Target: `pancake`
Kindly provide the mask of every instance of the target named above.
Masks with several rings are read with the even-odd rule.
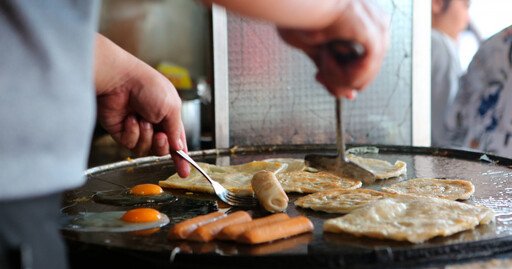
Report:
[[[198,163],[201,168],[214,180],[218,182],[228,190],[241,195],[252,195],[253,191],[251,185],[251,178],[258,172],[264,170],[276,173],[287,168],[287,164],[276,162],[255,161],[244,164],[238,165],[222,166],[205,163]],[[177,173],[162,181],[159,181],[159,185],[167,188],[184,189],[192,191],[211,193],[214,194],[214,190],[210,184],[199,171],[192,167],[190,174],[187,178],[181,178]]]
[[[287,168],[280,172],[287,172],[302,171],[306,169],[307,167],[304,161],[304,159],[286,158],[276,158],[272,159],[266,159],[262,161],[269,162],[276,162],[283,163],[287,164]]]
[[[381,239],[388,239],[400,241],[408,241],[414,243],[420,243],[437,236],[448,236],[458,232],[471,229],[480,224],[485,224],[494,220],[494,212],[490,209],[445,199],[424,197],[400,196],[375,201],[344,216],[327,220],[323,227],[324,232],[347,233],[357,236],[364,236]]]
[[[280,173],[276,174],[279,181],[285,192],[290,193],[290,192],[303,193],[312,193],[332,189],[344,189],[346,190],[359,188],[363,183],[360,181],[349,179],[345,179],[326,172],[321,172],[313,173],[305,171],[296,171],[294,172]]]
[[[471,182],[463,180],[458,180],[423,178],[415,178],[417,179],[412,179],[402,182],[394,184],[388,187],[383,187],[382,191],[390,193],[403,194],[407,194],[440,198],[454,200],[464,200],[469,199],[475,190],[474,186]]]
[[[356,189],[352,190],[332,189],[307,195],[296,200],[294,204],[297,206],[323,212],[332,213],[348,213],[356,209],[364,206],[373,201],[382,199],[394,196],[394,195],[369,189]]]
[[[372,171],[375,175],[376,179],[386,179],[399,176],[405,174],[407,170],[405,162],[397,160],[394,165],[386,161],[381,160],[377,159],[359,157],[352,154],[346,155],[349,160],[367,169]]]

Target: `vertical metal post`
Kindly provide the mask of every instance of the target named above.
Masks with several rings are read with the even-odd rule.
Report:
[[[412,67],[412,146],[431,146],[431,81],[430,77],[431,71],[431,1],[413,1],[413,14],[412,18],[413,22]]]
[[[215,148],[229,148],[229,89],[228,66],[228,49],[227,16],[226,10],[222,7],[213,4],[212,11],[212,22],[213,44],[213,75],[214,81],[213,94],[214,116],[214,138]]]

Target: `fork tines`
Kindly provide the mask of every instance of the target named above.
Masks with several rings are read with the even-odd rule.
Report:
[[[243,207],[245,206],[248,207],[252,207],[256,205],[257,205],[257,201],[254,197],[250,196],[243,196],[232,194],[231,192],[227,192],[227,193],[224,198],[230,202],[229,204],[235,205]]]

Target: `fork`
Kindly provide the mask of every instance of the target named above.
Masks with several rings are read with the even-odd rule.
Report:
[[[219,183],[211,178],[190,156],[181,150],[175,152],[187,161],[193,166],[207,179],[214,189],[216,195],[224,202],[229,205],[239,207],[253,207],[257,205],[257,200],[252,196],[244,196],[238,195],[229,191],[225,188]]]

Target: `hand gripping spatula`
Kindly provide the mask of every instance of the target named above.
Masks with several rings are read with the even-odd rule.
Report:
[[[347,159],[345,155],[344,129],[342,123],[342,98],[336,98],[336,117],[337,149],[338,153],[336,156],[320,155],[316,155],[310,154],[305,156],[305,161],[307,165],[317,169],[329,172],[344,178],[350,178],[359,180],[366,184],[372,184],[375,180],[375,176],[373,172]],[[365,53],[360,45],[344,41],[337,41],[328,44],[327,48],[339,63],[344,63],[355,60]]]

